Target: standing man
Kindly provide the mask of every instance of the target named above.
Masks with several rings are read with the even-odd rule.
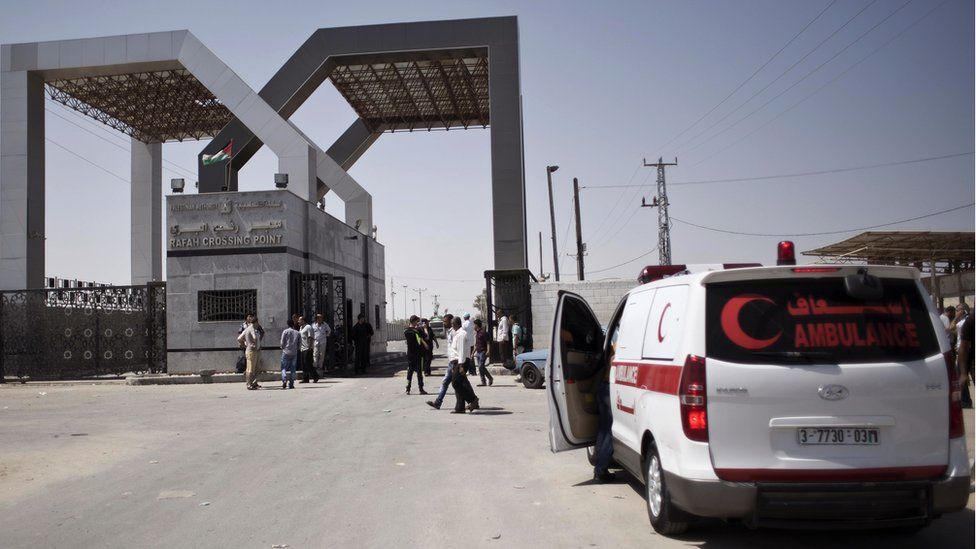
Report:
[[[467,341],[466,331],[461,327],[461,318],[453,318],[454,329],[449,350],[449,368],[454,370],[452,385],[455,391],[456,401],[455,409],[451,413],[465,414],[465,403],[468,403],[468,410],[473,411],[479,408],[478,399],[465,374],[465,367],[462,361],[466,356],[470,359],[468,355],[470,347]]]
[[[407,346],[408,371],[407,376],[406,394],[410,395],[413,373],[416,372],[418,381],[419,391],[422,396],[428,394],[424,389],[422,365],[423,358],[426,354],[425,345],[422,338],[419,333],[417,326],[419,319],[416,315],[412,315],[409,319],[409,323],[404,332],[404,336]]]
[[[973,348],[974,340],[974,320],[968,317],[963,324],[959,336],[959,344],[957,354],[957,362],[959,373],[960,383],[963,389],[963,406],[967,408],[972,408],[973,404],[968,388],[970,373],[973,367],[974,361],[974,352]]]
[[[296,371],[296,365],[299,354],[300,340],[301,338],[299,333],[295,328],[295,322],[290,319],[287,322],[287,328],[282,331],[280,342],[281,353],[281,365],[282,389],[294,389],[294,383]]]
[[[315,367],[313,354],[314,342],[314,330],[312,326],[306,322],[304,317],[300,316],[298,320],[298,325],[300,337],[300,362],[303,373],[303,380],[299,383],[308,383],[311,376],[316,384],[319,380],[319,375]]]
[[[513,347],[513,358],[524,351],[524,331],[514,314],[511,317],[511,336]]]
[[[326,359],[328,344],[328,339],[331,334],[331,328],[324,320],[323,315],[320,313],[315,315],[315,321],[313,325],[314,341],[313,355],[314,367],[317,371],[321,368],[324,373],[323,364]]]
[[[468,312],[463,314],[462,328],[466,334],[466,341],[470,347],[470,348],[466,354],[465,358],[462,362],[468,375],[476,375],[476,370],[473,358],[474,354],[475,332],[475,328]]]
[[[477,318],[474,322],[475,328],[474,353],[481,380],[480,386],[486,386],[486,377],[489,386],[493,384],[493,377],[486,367],[486,358],[488,347],[488,337],[486,332],[483,328],[482,320]]]
[[[250,322],[237,338],[239,343],[243,345],[245,349],[246,363],[245,381],[247,390],[255,390],[260,388],[257,382],[257,377],[259,368],[260,350],[261,342],[264,332],[259,323],[256,316],[252,315],[248,315]]]
[[[427,344],[426,355],[423,368],[425,376],[431,377],[431,366],[433,358],[433,351],[434,347],[439,347],[436,335],[430,325],[428,319],[421,319],[421,333]]]
[[[352,339],[355,345],[355,373],[365,373],[369,365],[369,359],[371,339],[374,334],[374,329],[368,322],[364,314],[360,313],[357,318],[357,322],[351,330]]]
[[[496,341],[498,344],[499,355],[503,366],[507,367],[512,356],[512,350],[511,343],[509,339],[509,321],[504,311],[499,311],[500,316],[497,324]]]

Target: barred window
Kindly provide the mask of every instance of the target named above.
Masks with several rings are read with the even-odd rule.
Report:
[[[210,290],[198,291],[198,321],[242,321],[248,313],[257,313],[257,289],[249,290]]]

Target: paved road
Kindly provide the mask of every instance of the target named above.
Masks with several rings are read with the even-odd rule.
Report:
[[[589,467],[580,451],[551,455],[546,436],[547,415],[543,391],[529,391],[503,377],[492,388],[477,388],[485,410],[463,417],[427,408],[424,397],[403,395],[403,376],[383,375],[370,378],[332,380],[291,391],[272,389],[250,392],[230,384],[148,387],[112,386],[0,386],[0,545],[4,547],[269,547],[286,544],[290,547],[686,547],[838,547],[882,543],[887,547],[973,547],[974,516],[972,498],[968,510],[942,518],[916,537],[881,534],[816,534],[751,530],[719,523],[703,525],[677,540],[653,535],[637,485],[623,481],[610,485],[591,485]]]

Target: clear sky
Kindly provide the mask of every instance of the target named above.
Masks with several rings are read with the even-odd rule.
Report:
[[[966,205],[974,201],[974,9],[972,0],[822,0],[587,2],[580,1],[254,2],[2,1],[0,43],[12,43],[180,29],[190,30],[257,90],[317,27],[507,15],[519,16],[530,268],[539,272],[538,232],[544,233],[543,270],[552,272],[545,165],[559,164],[555,177],[557,231],[564,280],[575,277],[574,261],[565,255],[575,243],[570,228],[573,176],[584,186],[648,184],[647,189],[583,189],[581,204],[588,278],[635,277],[642,265],[657,263],[657,252],[614,268],[653,249],[657,241],[656,210],[639,208],[641,196],[651,196],[655,174],[640,161],[678,156],[679,165],[668,170],[674,263],[773,261],[777,238],[737,235],[701,229],[676,220],[736,232],[786,234],[830,232],[881,224]],[[387,285],[393,277],[398,317],[403,315],[403,287],[424,289],[424,313],[430,314],[432,294],[453,312],[469,310],[492,260],[489,131],[477,130],[383,135],[350,171],[372,194],[379,239],[387,248]],[[116,283],[129,282],[128,140],[124,136],[48,101],[47,138],[104,168],[100,169],[49,142],[47,149],[47,274]],[[354,112],[326,82],[292,118],[321,147],[326,149],[355,118]],[[164,187],[172,176],[194,180],[192,169],[203,141],[164,145]],[[974,230],[974,211],[972,207],[889,227],[902,230]],[[264,148],[241,173],[241,190],[271,188],[277,160]],[[682,185],[687,182],[745,178],[881,164],[961,154],[938,160],[803,177]],[[856,235],[858,231],[793,238],[801,251]],[[765,63],[810,22],[810,26],[763,68]],[[341,203],[333,198],[328,210],[341,213]]]

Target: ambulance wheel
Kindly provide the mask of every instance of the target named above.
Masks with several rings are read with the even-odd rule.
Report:
[[[658,452],[655,443],[651,441],[644,464],[645,494],[650,522],[656,532],[663,535],[675,535],[683,533],[688,529],[688,523],[677,521],[672,518],[680,513],[671,504]]]

